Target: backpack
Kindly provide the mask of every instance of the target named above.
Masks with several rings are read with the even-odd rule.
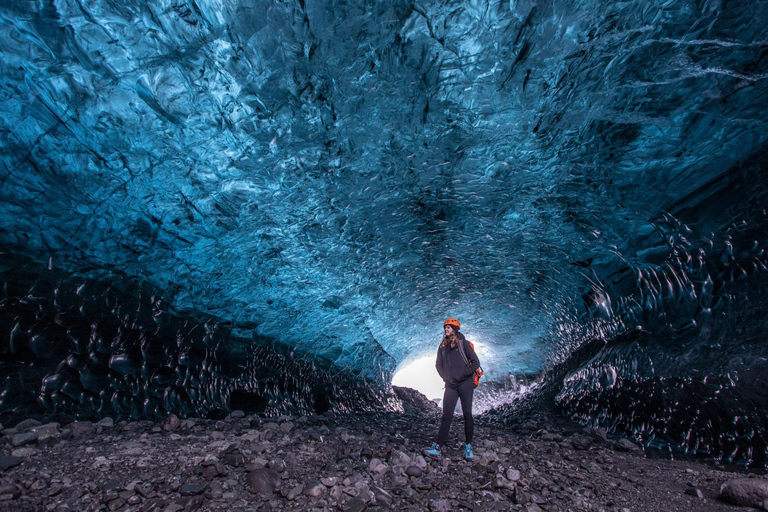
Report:
[[[480,377],[485,373],[480,365],[475,371],[473,378],[474,380],[474,387],[476,388],[479,384]],[[464,350],[463,346],[463,342],[459,342],[459,348],[463,358],[467,360],[471,363],[471,359],[468,358]],[[465,339],[472,349],[474,350],[474,346],[473,343]]]

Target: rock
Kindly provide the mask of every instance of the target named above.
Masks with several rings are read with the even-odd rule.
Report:
[[[394,465],[399,464],[406,465],[411,464],[411,458],[406,454],[400,450],[394,449],[391,454],[390,463]]]
[[[338,477],[324,477],[326,478],[321,478],[321,483],[327,487],[333,487],[337,485],[339,480]]]
[[[37,427],[43,425],[40,421],[33,419],[25,419],[16,424],[15,429],[19,432],[24,432],[34,427]]]
[[[519,487],[517,487],[514,492],[513,497],[513,503],[520,505],[525,505],[531,502],[531,496],[528,492],[524,490]]]
[[[113,419],[109,417],[105,417],[96,423],[95,426],[98,426],[106,428],[112,428],[114,425],[114,421]]]
[[[326,490],[326,486],[320,482],[314,484],[308,485],[303,491],[306,496],[314,497],[318,497],[322,495]]]
[[[592,443],[593,442],[591,437],[580,435],[575,435],[570,438],[570,442],[574,449],[579,450],[588,450]]]
[[[4,455],[0,455],[0,471],[5,471],[20,464],[24,460],[20,457],[8,456]]]
[[[54,422],[41,425],[30,428],[30,432],[36,432],[38,441],[40,441],[51,438],[57,438],[61,436],[60,425]]]
[[[344,510],[347,512],[364,512],[367,508],[367,504],[362,499],[358,498],[352,498],[347,502],[347,506]]]
[[[15,499],[19,498],[21,495],[21,491],[17,485],[11,484],[6,484],[4,485],[0,485],[0,500]]]
[[[286,464],[284,460],[279,459],[275,459],[268,462],[267,467],[279,473],[285,472],[286,468]]]
[[[542,430],[538,432],[540,436],[543,441],[554,442],[559,442],[563,441],[563,436],[559,434],[554,433],[550,433],[545,430]]]
[[[614,444],[614,448],[618,451],[625,452],[631,452],[638,451],[640,448],[634,443],[628,439],[624,438],[618,441]]]
[[[412,465],[407,467],[405,471],[406,475],[413,477],[421,477],[423,473],[423,472],[421,467]]]
[[[197,510],[201,507],[204,502],[204,496],[194,496],[185,503],[183,508],[184,512],[193,512]]]
[[[440,412],[440,408],[437,404],[415,389],[405,387],[393,386],[393,390],[398,398],[402,401],[403,408],[406,413],[424,413],[424,412],[436,414]]]
[[[280,488],[281,479],[278,473],[272,469],[264,468],[257,468],[247,474],[246,481],[248,488],[251,493],[258,494],[265,496],[271,496],[274,492]]]
[[[288,421],[284,423],[283,423],[279,426],[279,430],[282,432],[286,433],[291,432],[294,428],[295,427],[294,423]]]
[[[236,447],[231,446],[219,454],[219,459],[223,461],[226,464],[233,467],[241,467],[245,465],[246,461],[244,454]]]
[[[206,484],[188,484],[181,485],[179,492],[182,496],[193,496],[201,494],[206,490]]]
[[[595,442],[600,443],[604,443],[608,440],[607,436],[607,432],[605,428],[601,427],[595,428],[589,427],[585,427],[583,431],[586,435],[590,436]]]
[[[218,499],[224,494],[224,490],[222,484],[217,481],[213,481],[209,486],[209,491],[212,499]]]
[[[287,500],[292,501],[296,499],[303,492],[304,488],[302,484],[298,484],[286,492],[285,491],[284,496]]]
[[[369,462],[368,470],[372,473],[382,474],[386,472],[388,468],[387,464],[383,463],[380,459],[374,458]]]
[[[432,512],[452,512],[453,508],[449,500],[445,499],[434,499],[429,501],[429,510]]]
[[[162,425],[163,430],[168,431],[176,431],[181,425],[181,421],[175,414],[171,414],[163,420]]]
[[[11,456],[20,458],[25,459],[37,454],[41,452],[37,449],[32,447],[23,447],[15,449],[11,452]]]
[[[768,480],[761,478],[739,478],[726,481],[720,488],[720,498],[735,505],[762,508],[764,501],[768,499]]]
[[[20,447],[35,441],[39,438],[36,432],[22,432],[14,435],[11,440],[11,445],[15,447]]]
[[[124,506],[126,502],[125,501],[124,499],[118,497],[118,498],[112,500],[108,502],[107,506],[108,510],[113,511],[115,511],[119,509]]]
[[[92,434],[96,429],[93,423],[89,421],[75,421],[67,425],[67,429],[71,432],[72,437],[76,438]]]
[[[508,482],[505,478],[501,476],[497,476],[492,482],[492,488],[497,489],[501,488],[505,488]]]
[[[508,480],[512,482],[516,482],[520,480],[521,476],[521,474],[519,470],[513,469],[511,468],[506,470],[506,475],[505,475],[507,479]]]
[[[695,487],[689,487],[685,490],[685,494],[698,497],[700,499],[704,499],[704,495],[701,490]]]
[[[388,507],[392,504],[393,500],[393,496],[385,490],[377,486],[372,486],[370,490],[373,492],[374,498],[376,503],[384,505]]]

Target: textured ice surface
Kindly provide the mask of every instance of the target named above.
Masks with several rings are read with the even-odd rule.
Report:
[[[768,5],[765,1],[573,2],[258,2],[188,1],[128,2],[51,0],[6,2],[0,6],[0,246],[73,276],[122,276],[155,287],[178,314],[198,312],[230,324],[237,339],[273,340],[374,382],[386,380],[392,361],[403,363],[434,351],[443,317],[460,317],[468,337],[484,344],[486,377],[502,386],[509,375],[546,373],[551,364],[567,364],[560,405],[587,421],[606,421],[614,430],[737,459],[752,458],[750,453],[725,454],[723,441],[694,443],[698,430],[682,425],[671,436],[647,425],[672,417],[675,401],[629,413],[622,384],[676,386],[695,381],[732,382],[737,398],[722,406],[735,421],[720,427],[723,438],[760,439],[765,430],[764,402],[742,398],[743,375],[764,392],[756,367],[764,356],[766,158],[768,131]],[[620,345],[604,344],[640,327],[646,334]],[[694,410],[711,396],[693,389],[688,399]],[[371,347],[377,357],[360,357],[360,345]],[[597,385],[612,380],[615,397]]]

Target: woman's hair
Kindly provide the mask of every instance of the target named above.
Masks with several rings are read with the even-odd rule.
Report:
[[[453,349],[458,347],[460,339],[455,329],[452,328],[450,334],[443,337],[440,347],[443,351],[449,348]]]

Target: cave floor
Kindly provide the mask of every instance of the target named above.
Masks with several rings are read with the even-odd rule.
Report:
[[[181,419],[171,416],[160,422],[77,422],[64,426],[27,423],[4,431],[0,483],[0,511],[94,510],[173,511],[214,510],[240,511],[263,510],[368,510],[447,511],[451,510],[600,511],[696,511],[751,510],[724,503],[717,498],[723,481],[745,476],[693,461],[660,460],[647,457],[639,448],[602,438],[564,420],[541,415],[528,421],[525,427],[495,426],[478,422],[475,433],[475,461],[462,460],[463,419],[456,417],[442,461],[424,460],[420,451],[430,443],[438,425],[439,411],[413,407],[405,413],[378,413],[267,418],[235,412],[223,420]]]

